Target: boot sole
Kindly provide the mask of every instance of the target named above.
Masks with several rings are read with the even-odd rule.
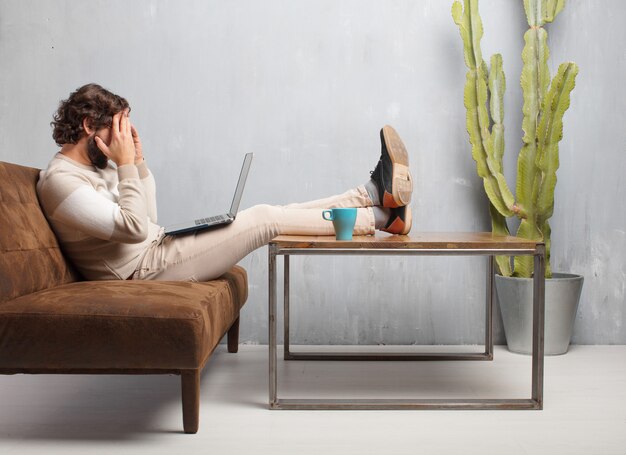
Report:
[[[410,206],[406,206],[405,218],[404,223],[400,218],[396,218],[392,224],[387,228],[382,230],[389,233],[396,235],[405,235],[409,233],[411,229],[412,225],[412,212]]]
[[[409,167],[408,153],[400,137],[393,127],[387,125],[382,128],[383,136],[388,154],[392,163],[392,192],[393,202],[389,201],[384,206],[392,207],[407,206],[411,201],[413,187],[412,178]],[[394,205],[386,205],[388,204],[396,204]]]
[[[403,230],[402,235],[405,235],[409,233],[412,227],[412,211],[410,206],[407,206],[406,211],[405,229]]]

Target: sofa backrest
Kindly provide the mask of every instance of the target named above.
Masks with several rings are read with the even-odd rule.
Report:
[[[78,276],[63,256],[56,238],[41,210],[36,192],[36,185],[40,170],[8,163],[0,162],[0,303],[30,293],[78,280]]]

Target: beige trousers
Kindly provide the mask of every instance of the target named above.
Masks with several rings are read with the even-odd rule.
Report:
[[[152,242],[142,257],[131,279],[151,280],[206,281],[217,278],[226,272],[247,255],[258,248],[268,244],[270,240],[280,234],[303,235],[335,235],[332,223],[322,219],[322,209],[349,207],[357,207],[357,218],[354,231],[355,235],[374,234],[375,222],[371,199],[363,185],[339,195],[313,201],[282,206],[258,205],[240,212],[233,223],[215,230],[199,231],[194,234],[175,236],[165,235]]]

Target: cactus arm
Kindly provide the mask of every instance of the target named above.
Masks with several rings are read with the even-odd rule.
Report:
[[[543,237],[537,217],[536,205],[541,181],[541,171],[537,166],[538,146],[537,135],[541,109],[549,83],[549,71],[547,63],[549,55],[547,44],[547,32],[542,28],[532,27],[531,23],[531,28],[524,34],[525,46],[522,53],[523,65],[521,79],[524,100],[523,109],[523,144],[518,159],[518,170],[516,192],[518,203],[524,213],[524,217],[520,224],[517,235],[531,240],[542,241]],[[533,257],[519,256],[514,258],[514,276],[523,277],[531,277],[533,268]],[[526,0],[524,5],[531,4],[530,10],[538,14],[541,12],[540,0]]]
[[[506,80],[502,65],[502,58],[500,54],[494,54],[491,58],[491,70],[489,76],[490,110],[493,123],[490,134],[489,141],[489,146],[487,149],[487,163],[491,174],[496,180],[498,185],[499,197],[504,203],[506,210],[505,216],[512,216],[511,208],[515,205],[515,199],[508,186],[502,171],[503,167],[502,162],[504,151],[504,127],[503,123],[504,117],[503,99],[506,86]],[[503,210],[499,210],[501,214]]]
[[[547,63],[549,55],[547,44],[547,32],[541,28],[531,28],[525,33],[524,38],[526,43],[522,53],[523,67],[520,81],[523,91],[524,102],[523,107],[523,145],[518,157],[518,170],[516,190],[517,202],[523,212],[526,219],[534,217],[533,202],[533,191],[536,191],[536,181],[539,172],[536,166],[537,144],[536,139],[540,110],[549,82],[549,69]]]
[[[478,11],[477,0],[464,0],[464,9],[459,1],[455,1],[452,8],[452,16],[459,29],[464,45],[464,51],[465,61],[468,68],[464,93],[464,104],[466,108],[466,123],[472,149],[472,156],[477,164],[477,172],[482,179],[485,190],[491,202],[499,212],[506,216],[513,216],[514,199],[501,172],[490,158],[493,154],[491,150],[492,146],[489,113],[487,109],[488,92],[487,79],[488,79],[486,65],[482,58],[480,47],[480,42],[483,32],[482,24]]]
[[[549,23],[553,22],[557,15],[562,11],[565,6],[565,0],[547,0],[546,6],[546,10],[544,14],[544,21]]]
[[[466,110],[466,123],[472,147],[472,156],[477,164],[477,169],[479,176],[485,178],[489,176],[489,171],[486,158],[485,145],[482,140],[480,120],[481,116],[479,104],[481,98],[486,100],[487,94],[486,84],[481,80],[482,76],[478,74],[478,70],[468,70],[466,77],[466,83],[464,91],[464,103]]]
[[[529,222],[523,219],[517,234],[517,236],[544,242],[546,247],[545,266],[545,278],[552,278],[552,273],[550,263],[551,233],[551,229],[547,220],[540,225],[542,229],[537,229],[537,224]],[[516,256],[514,259],[514,272],[513,276],[518,277],[530,278],[533,274],[533,257],[529,256]]]
[[[491,71],[489,75],[490,111],[493,123],[491,131],[490,144],[491,154],[488,158],[488,162],[492,171],[503,178],[502,173],[503,166],[502,161],[505,146],[504,137],[504,127],[503,122],[504,118],[503,99],[506,86],[506,81],[502,66],[502,58],[500,54],[496,54],[491,57]],[[492,232],[501,235],[510,235],[505,216],[501,213],[490,203],[490,212],[492,223]],[[504,276],[512,276],[511,260],[509,256],[496,256],[497,272]],[[505,203],[508,205],[514,205],[514,199],[509,190],[508,195],[508,201],[505,197]],[[505,181],[503,187],[508,189]]]
[[[478,12],[477,0],[464,0],[464,9],[457,0],[453,5],[452,12],[454,21],[458,25],[463,42],[465,59],[468,70],[464,95],[464,103],[467,110],[467,125],[472,145],[472,154],[477,163],[479,175],[484,178],[489,174],[486,160],[489,137],[489,114],[487,110],[487,71],[482,56],[480,45],[483,33],[482,21]]]
[[[578,66],[572,62],[561,64],[551,84],[550,89],[544,100],[543,113],[538,130],[539,149],[537,159],[537,167],[542,171],[542,177],[537,196],[537,222],[541,228],[546,248],[546,277],[550,278],[552,274],[550,264],[551,230],[548,220],[553,215],[554,203],[554,191],[557,180],[556,172],[559,166],[559,150],[558,145],[563,136],[563,117],[570,104],[570,95],[575,86],[575,80],[578,73]]]
[[[570,104],[570,93],[574,89],[576,76],[578,72],[577,64],[569,62],[561,64],[556,75],[553,80],[549,91],[545,99],[542,116],[538,130],[539,146],[537,160],[537,167],[542,171],[542,178],[538,189],[537,202],[537,216],[540,223],[550,218],[553,212],[554,202],[554,191],[557,179],[556,172],[559,166],[559,150],[558,145],[563,136],[563,117]]]
[[[543,234],[540,230],[535,220],[522,219],[516,236],[540,242],[543,241]],[[533,256],[514,256],[514,272],[513,276],[518,277],[530,278],[532,276],[533,268]]]
[[[532,217],[522,220],[517,236],[544,242],[546,246],[546,277],[551,277],[550,257],[551,237],[551,230],[548,220],[553,213],[554,201],[554,190],[556,183],[556,172],[559,166],[558,145],[563,133],[563,116],[570,103],[570,94],[574,87],[578,68],[574,63],[563,63],[560,67],[551,84],[550,89],[544,100],[542,117],[537,131],[538,139],[538,149],[536,166],[539,172],[533,192],[533,197],[536,201],[535,209]],[[531,277],[533,268],[532,258],[519,256],[514,259],[515,276],[524,277]]]
[[[489,207],[492,221],[492,232],[501,235],[511,235],[506,222],[506,218],[500,213],[497,210],[491,203]],[[512,271],[510,257],[508,256],[496,256],[496,264],[498,269],[497,272],[504,276],[512,276]]]
[[[531,27],[535,26],[539,26],[543,25],[542,20],[543,16],[542,11],[542,0],[524,0],[524,7],[527,18],[528,23]]]
[[[471,32],[469,28],[469,17],[468,19],[469,10],[467,6],[467,0],[466,0],[466,7],[464,11],[463,6],[458,0],[453,3],[452,10],[453,21],[458,25],[464,47],[464,57],[465,63],[468,68],[476,68],[476,63],[474,53],[472,47],[472,40],[470,36]]]
[[[502,173],[502,160],[504,152],[504,129],[503,122],[504,118],[503,101],[504,94],[506,87],[506,81],[502,66],[502,58],[500,54],[496,54],[491,57],[491,71],[489,75],[490,110],[493,123],[491,131],[491,146],[493,153],[491,157],[492,164],[491,166],[495,172]]]
[[[545,258],[545,278],[552,278],[552,272],[550,262],[551,240],[551,228],[547,219],[543,224],[541,229],[543,234],[546,249]]]
[[[491,57],[491,70],[489,74],[490,111],[493,123],[491,130],[490,143],[489,149],[491,153],[488,157],[488,164],[491,171],[498,179],[498,176],[504,179],[502,172],[503,167],[502,160],[504,152],[505,143],[504,138],[504,124],[503,126],[504,115],[503,100],[506,87],[506,80],[502,65],[502,58],[500,54],[496,54]],[[506,235],[510,234],[506,221],[506,217],[499,212],[494,205],[490,203],[490,212],[492,223],[492,232],[497,234]],[[511,276],[512,272],[511,267],[510,257],[506,256],[497,256],[496,261],[499,273],[505,276]],[[514,198],[508,189],[505,181],[503,180],[502,188],[506,188],[506,192],[501,191],[506,205],[511,207],[514,203]]]
[[[547,23],[553,22],[557,15],[562,11],[565,6],[565,0],[524,0],[524,7],[529,25],[532,27],[540,27]]]
[[[477,164],[477,172],[482,179],[485,191],[489,199],[499,212],[506,216],[514,214],[507,204],[513,205],[513,198],[501,173],[493,173],[489,162],[490,134],[488,129],[489,117],[486,109],[487,97],[487,86],[481,68],[476,71],[468,71],[464,96],[464,102],[467,112],[466,122],[472,148],[472,156]],[[506,190],[500,189],[502,184]],[[486,135],[487,141],[482,140]]]
[[[512,273],[512,268],[509,256],[495,256],[497,268],[496,273],[507,277],[511,277],[513,272]]]

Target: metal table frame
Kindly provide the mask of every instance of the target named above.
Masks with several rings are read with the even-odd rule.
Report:
[[[545,281],[545,244],[537,243],[534,248],[498,249],[398,249],[370,248],[299,248],[281,247],[275,243],[269,243],[269,409],[321,410],[342,409],[483,409],[502,410],[525,409],[539,410],[543,408]],[[391,255],[414,256],[488,256],[486,306],[485,351],[481,353],[356,353],[291,352],[289,344],[289,259],[290,255],[363,255],[372,256]],[[493,306],[495,290],[494,278],[495,270],[494,260],[496,255],[534,255],[532,354],[531,395],[529,399],[319,399],[282,399],[278,397],[276,320],[277,310],[277,258],[281,254],[284,258],[284,360],[344,360],[389,361],[410,360],[414,361],[457,360],[493,360]]]

